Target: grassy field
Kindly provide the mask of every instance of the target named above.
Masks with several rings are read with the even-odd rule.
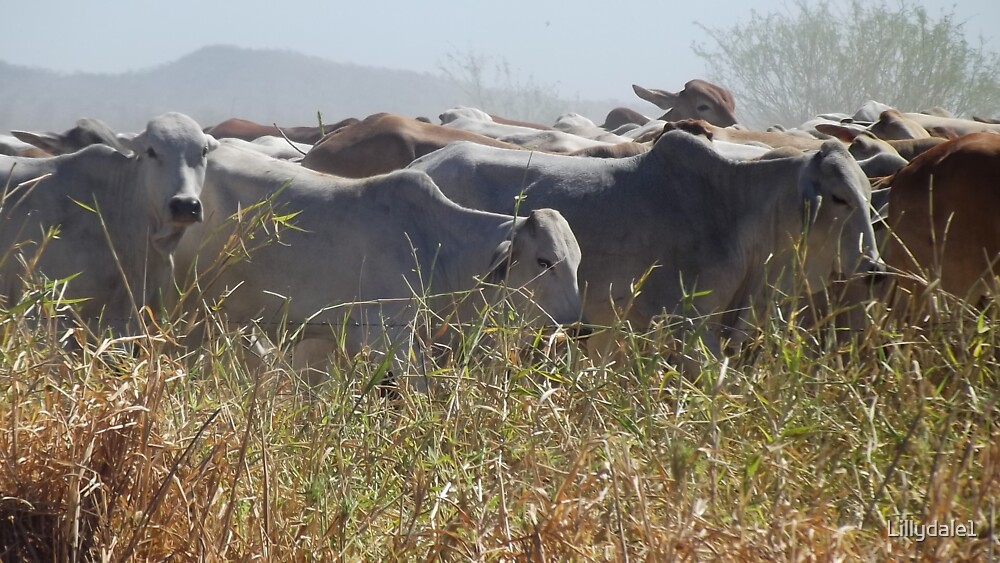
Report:
[[[866,333],[840,343],[821,331],[800,329],[795,316],[756,335],[740,360],[704,361],[698,375],[674,372],[662,333],[619,330],[614,361],[596,362],[564,343],[524,354],[524,330],[487,319],[462,341],[463,351],[433,373],[433,393],[387,396],[374,387],[386,367],[364,358],[340,358],[323,385],[310,389],[278,362],[253,371],[245,366],[240,335],[213,328],[205,346],[184,353],[175,326],[152,327],[145,336],[73,347],[59,341],[83,340],[82,331],[40,326],[25,317],[39,309],[40,300],[0,316],[0,552],[5,560],[457,560],[845,560],[872,559],[983,560],[1000,554],[993,528],[1000,489],[1000,433],[997,410],[1000,370],[996,305],[981,315],[949,305],[920,328],[886,319],[877,305]],[[977,537],[890,537],[905,523],[951,522],[972,523]]]

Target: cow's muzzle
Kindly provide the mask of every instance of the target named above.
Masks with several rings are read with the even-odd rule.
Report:
[[[201,202],[198,198],[189,196],[174,196],[169,203],[169,209],[172,222],[183,224],[189,224],[203,221],[203,210]]]

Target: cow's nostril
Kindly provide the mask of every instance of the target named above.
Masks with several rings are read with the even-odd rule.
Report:
[[[188,197],[176,196],[171,199],[169,205],[169,209],[173,220],[184,222],[201,221],[202,207],[200,200],[194,197]]]

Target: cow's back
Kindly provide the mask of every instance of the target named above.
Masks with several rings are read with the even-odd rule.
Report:
[[[574,194],[578,196],[613,183],[613,170],[628,166],[629,159],[591,159],[522,150],[497,148],[465,142],[457,142],[414,161],[408,168],[426,171],[448,198],[462,206],[503,214],[523,214],[529,210],[552,206],[553,194]]]
[[[977,133],[944,143],[918,156],[891,179],[889,197],[889,223],[895,235],[889,239],[886,260],[893,266],[905,271],[913,271],[919,268],[930,270],[933,274],[940,267],[942,289],[962,297],[971,292],[970,297],[976,301],[986,288],[976,282],[1000,252],[1000,192],[1000,136],[988,133]]]
[[[415,159],[439,149],[455,141],[470,141],[481,144],[506,148],[518,148],[512,145],[487,137],[462,130],[425,123],[413,119],[386,113],[371,115],[364,120],[339,130],[327,136],[302,159],[302,167],[350,178],[363,178],[385,173],[405,167]]]
[[[689,170],[690,160],[720,159],[708,146],[686,134],[661,151],[691,151],[663,159],[651,152],[625,159],[597,159],[493,149],[457,143],[414,162],[413,167],[427,172],[447,196],[461,205],[499,213],[523,215],[538,208],[555,208],[566,218],[577,237],[583,256],[579,270],[580,279],[590,284],[587,315],[598,323],[612,321],[607,292],[614,284],[614,300],[628,299],[631,281],[640,278],[653,264],[660,264],[646,281],[653,288],[646,294],[681,296],[676,270],[706,271],[706,264],[723,262],[721,255],[730,253],[718,236],[704,236],[704,232],[727,222],[715,219],[717,194],[711,192],[714,183],[701,180]],[[673,308],[673,296],[659,302]]]
[[[300,296],[287,305],[289,318],[305,319],[326,305],[375,298],[409,298],[411,287],[419,287],[421,276],[429,280],[428,271],[415,271],[415,260],[424,268],[431,266],[433,246],[423,234],[435,228],[448,228],[448,221],[434,221],[441,207],[453,206],[426,175],[415,171],[402,171],[360,180],[338,178],[234,148],[222,147],[210,156],[205,189],[206,222],[190,228],[176,254],[178,272],[198,271],[202,276],[211,271],[211,261],[219,256],[235,225],[224,225],[230,214],[269,198],[276,214],[288,217],[287,223],[294,228],[281,228],[275,240],[263,245],[258,234],[249,260],[237,260],[222,270],[207,297],[216,298],[228,288],[240,288],[227,298],[227,309],[233,320],[244,321],[256,317],[264,304],[268,315],[278,318],[284,305],[279,297],[267,297],[263,294]],[[268,213],[266,204],[259,211]]]

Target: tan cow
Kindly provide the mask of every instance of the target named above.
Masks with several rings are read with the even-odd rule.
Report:
[[[644,125],[650,121],[650,118],[630,108],[618,107],[609,111],[604,122],[600,127],[609,131],[614,131],[623,126],[633,124],[639,126]]]
[[[878,138],[885,140],[918,139],[931,136],[925,128],[910,116],[918,114],[904,114],[894,109],[884,110],[880,115],[879,119],[867,129]]]
[[[676,93],[655,89],[648,89],[633,84],[633,89],[639,97],[656,105],[667,112],[658,119],[665,121],[676,121],[684,119],[702,119],[720,127],[728,127],[737,123],[735,115],[735,102],[731,92],[724,88],[700,79],[695,79],[686,83],[684,89]]]
[[[659,121],[678,121],[688,119],[702,119],[717,126],[726,127],[737,124],[735,113],[735,102],[731,92],[724,88],[700,79],[695,79],[686,83],[684,89],[676,93],[655,89],[649,89],[633,84],[633,89],[637,96],[668,112],[659,118]],[[610,111],[601,127],[611,131],[628,124],[644,125],[650,121],[648,117],[628,108],[617,107]]]
[[[804,150],[819,150],[825,141],[814,138],[810,138],[795,134],[778,131],[766,131],[739,129],[728,127],[721,127],[697,119],[702,122],[697,126],[712,134],[712,140],[738,144],[765,145],[771,148],[789,147]]]
[[[205,132],[217,138],[237,138],[247,141],[251,141],[264,136],[285,136],[292,141],[309,144],[315,144],[326,134],[336,131],[341,128],[359,121],[354,118],[347,118],[339,122],[321,127],[276,127],[272,125],[262,125],[249,120],[237,118],[231,118],[211,127],[206,128]]]
[[[363,178],[403,168],[415,159],[441,148],[454,141],[463,140],[504,148],[519,148],[518,146],[466,131],[432,124],[388,113],[379,113],[368,117],[364,120],[327,136],[310,150],[301,162],[302,166],[314,170],[351,178]]]

